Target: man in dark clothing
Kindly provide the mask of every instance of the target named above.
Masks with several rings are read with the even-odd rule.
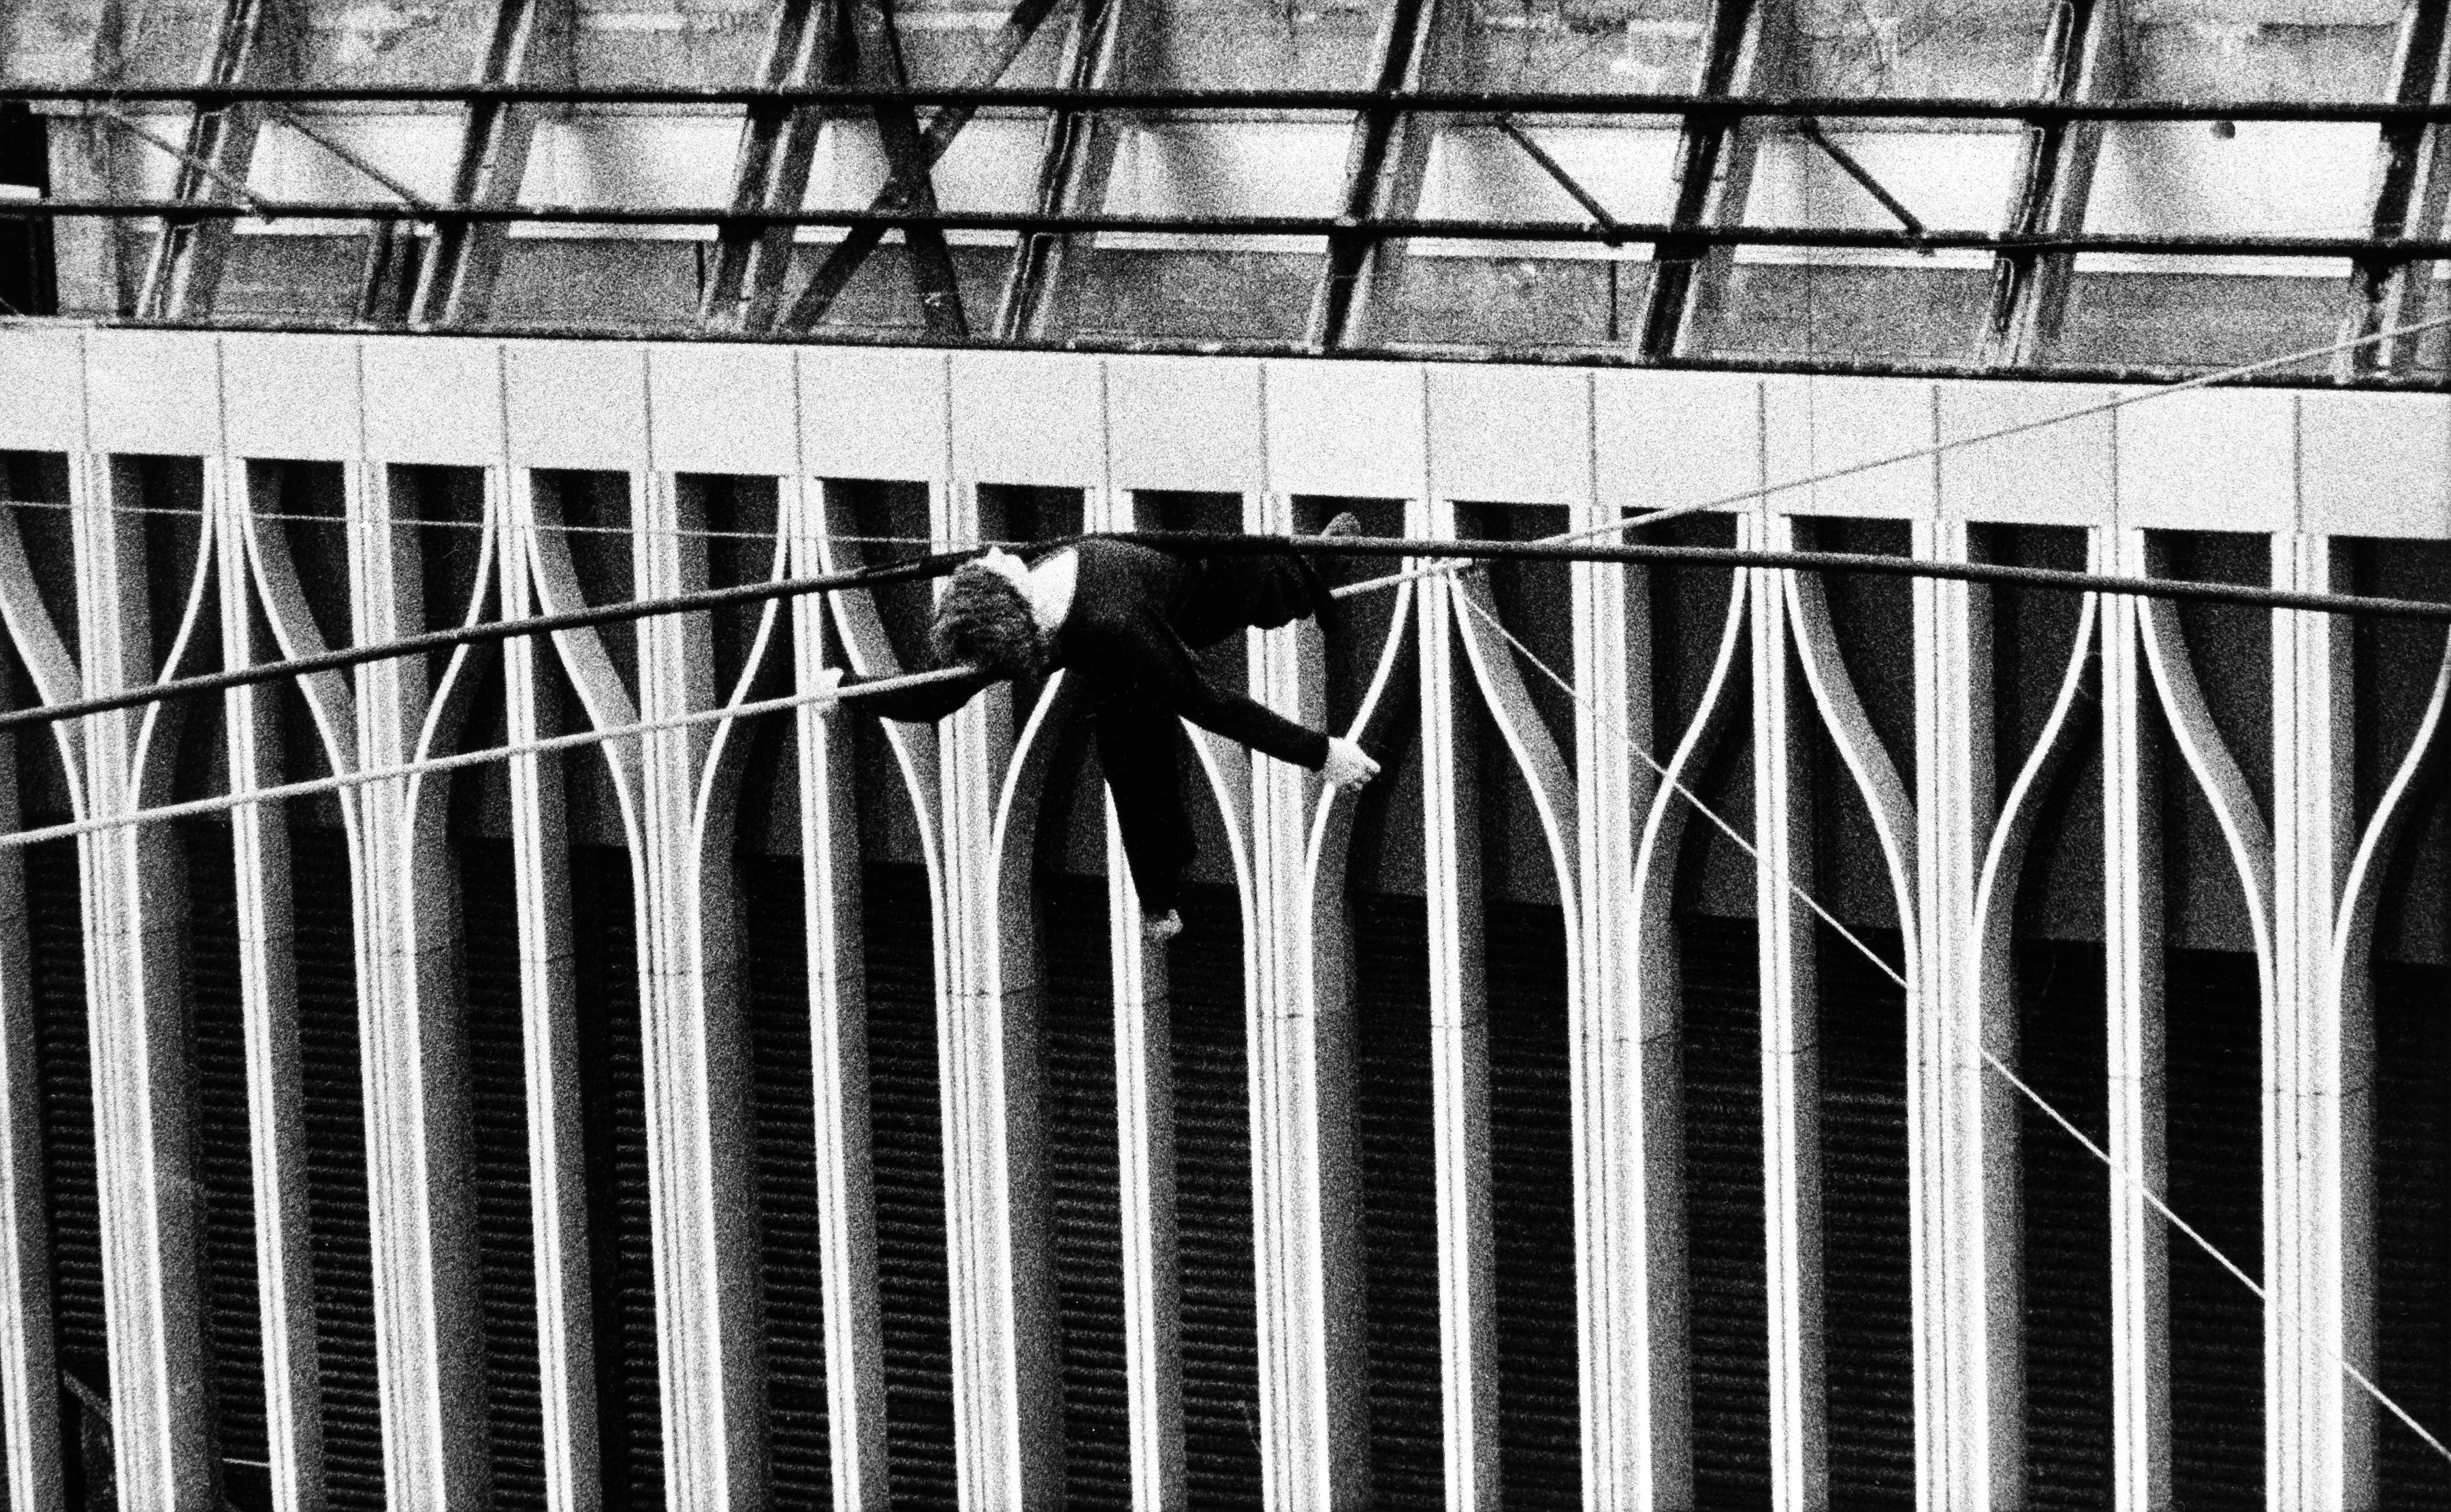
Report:
[[[1270,629],[1334,611],[1326,585],[1304,557],[1288,551],[1199,557],[1107,538],[1090,538],[1026,560],[997,551],[955,570],[940,601],[931,639],[940,664],[977,666],[974,676],[864,699],[886,719],[933,722],[996,681],[1067,669],[1088,685],[1099,753],[1149,936],[1162,941],[1180,932],[1180,878],[1195,849],[1182,789],[1179,718],[1241,742],[1255,751],[1323,774],[1335,786],[1356,791],[1379,772],[1379,765],[1351,741],[1300,725],[1245,696],[1213,688],[1192,653],[1246,628]],[[1359,533],[1349,514],[1328,526],[1329,536]]]

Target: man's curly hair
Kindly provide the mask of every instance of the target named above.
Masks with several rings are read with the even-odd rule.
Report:
[[[1029,600],[1007,577],[976,561],[964,563],[950,576],[931,628],[932,646],[940,664],[972,663],[1003,678],[1035,677],[1044,670],[1047,658],[1045,639]]]

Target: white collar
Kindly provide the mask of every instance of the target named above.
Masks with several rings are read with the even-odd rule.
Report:
[[[1066,548],[1032,565],[1027,572],[1028,596],[1035,619],[1042,632],[1050,636],[1058,631],[1069,617],[1077,586],[1079,561],[1077,552]]]

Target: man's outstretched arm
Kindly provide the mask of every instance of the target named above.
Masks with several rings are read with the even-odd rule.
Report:
[[[906,722],[935,722],[955,712],[996,679],[983,670],[965,677],[909,687],[860,698],[846,707],[889,719]],[[844,690],[885,679],[845,673],[839,684]]]

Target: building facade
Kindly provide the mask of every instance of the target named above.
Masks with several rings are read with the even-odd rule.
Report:
[[[2451,818],[2438,769],[2451,663],[2440,621],[1756,564],[1525,560],[1405,579],[1212,657],[1212,677],[1365,743],[1386,771],[1359,799],[1196,731],[1180,756],[1202,844],[1181,938],[1145,943],[1079,700],[1059,677],[988,696],[932,730],[776,701],[926,663],[927,583],[778,598],[443,649],[0,733],[1,1491],[9,1507],[2400,1506],[2451,1501],[2451,1465],[2414,1430],[2451,1424]],[[2444,5],[1226,5],[998,8],[597,3],[0,5],[0,151],[25,214],[1,239],[0,557],[0,703],[12,712],[431,632],[841,572],[945,549],[1118,529],[1312,531],[1344,509],[1379,537],[1526,541],[1574,533],[2451,601],[2451,415],[2430,308]]]

